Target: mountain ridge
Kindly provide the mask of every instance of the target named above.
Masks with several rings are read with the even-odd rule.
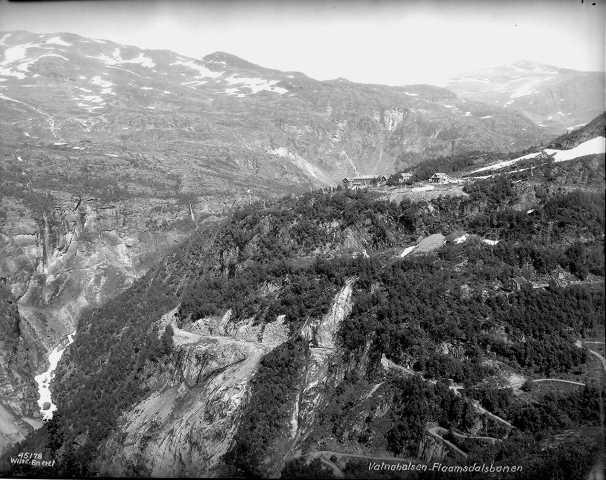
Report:
[[[586,123],[598,115],[604,108],[605,75],[604,71],[582,71],[524,60],[510,64],[486,68],[454,77],[445,85],[464,97],[497,105],[521,112],[551,134],[556,135]]]
[[[213,95],[220,94],[237,97],[246,100],[251,100],[250,95],[251,90],[253,95],[257,93],[270,92],[278,93],[284,95],[280,100],[284,103],[288,97],[296,96],[305,92],[305,90],[312,89],[309,93],[320,92],[324,89],[323,95],[328,97],[328,104],[330,96],[335,95],[334,91],[326,91],[326,87],[332,82],[319,82],[310,78],[301,73],[283,72],[264,68],[228,54],[217,52],[208,56],[207,60],[214,60],[205,65],[204,59],[193,59],[166,51],[139,49],[135,47],[125,46],[121,47],[114,42],[107,42],[98,40],[95,46],[103,49],[105,53],[92,55],[85,55],[84,60],[87,62],[97,60],[102,62],[102,68],[109,68],[114,70],[119,69],[126,71],[128,66],[132,75],[141,75],[148,76],[150,72],[139,67],[144,64],[139,62],[147,62],[150,66],[151,58],[144,61],[145,53],[153,55],[156,54],[161,56],[155,61],[162,61],[162,56],[173,59],[172,64],[173,68],[180,68],[180,75],[186,75],[184,68],[190,68],[192,73],[199,72],[188,85],[184,85],[184,82],[176,88],[180,89],[190,87],[189,90],[198,90],[204,97],[211,88]],[[409,104],[415,96],[419,97],[419,103],[423,97],[424,92],[428,94],[427,99],[434,104],[430,105],[431,109],[438,107],[444,108],[434,103],[442,97],[445,99],[452,96],[443,89],[440,94],[432,95],[430,91],[438,92],[438,87],[422,86],[415,85],[409,87],[413,91],[407,93],[407,86],[395,87],[391,87],[379,85],[365,85],[348,82],[348,88],[353,89],[362,89],[379,90],[382,92],[390,92],[394,97],[393,101],[401,103],[404,98]],[[279,76],[274,79],[257,79],[252,82],[247,83],[237,79],[242,77],[242,73],[234,72],[236,76],[226,77],[227,73],[221,75],[217,62],[221,58],[229,58],[236,62],[245,71],[256,70],[264,72],[269,75],[276,74]],[[91,110],[102,112],[101,108],[104,105],[105,95],[101,94],[101,100],[90,95],[80,104],[88,105]],[[360,108],[372,110],[365,115],[369,115],[376,121],[377,117],[381,121],[382,114],[380,110],[377,114],[375,105],[360,105]],[[330,154],[333,158],[330,162],[336,164],[338,169],[348,169],[347,164],[340,161],[340,154],[338,151]],[[381,155],[385,155],[385,158],[392,162],[402,155],[397,152],[403,148],[399,146],[393,153],[388,152],[391,149],[385,149]],[[306,94],[302,100],[309,104],[304,108],[310,108],[317,109],[317,99],[311,97]],[[78,38],[84,43],[77,48],[85,51],[87,47],[90,47],[90,42],[83,37],[73,36],[72,39]],[[502,141],[499,135],[495,135],[491,133],[493,139],[489,141],[498,141],[502,143],[496,148],[501,150],[508,147]],[[58,55],[64,55],[70,51],[65,46],[55,45]],[[4,67],[5,71],[16,75],[24,75],[19,70],[11,71],[10,68]],[[436,127],[440,130],[440,122],[445,121],[437,117],[431,121],[436,122]],[[42,38],[48,41],[56,37],[55,34],[48,34]],[[422,146],[413,147],[411,152],[416,152],[427,147]],[[344,170],[340,171],[332,177],[338,179],[343,176]],[[318,167],[329,170],[334,167],[331,165],[317,165]],[[111,52],[112,47],[124,48],[124,51]],[[53,53],[54,58],[52,62],[60,62],[62,59]],[[364,100],[355,95],[359,98],[353,97],[352,99],[355,103]],[[286,93],[287,88],[279,85],[290,85],[290,93]],[[472,121],[467,119],[462,118],[457,121],[466,122]],[[313,158],[306,158],[314,164],[317,160]],[[519,127],[518,132],[513,135],[524,134]],[[355,159],[355,153],[349,152],[349,156]],[[111,88],[105,87],[106,92],[112,92]],[[453,120],[457,115],[462,116],[464,111],[453,116]],[[467,128],[476,128],[480,127],[478,124]],[[82,88],[91,89],[86,85],[82,85]],[[21,68],[27,69],[30,65],[25,65]],[[421,115],[428,115],[420,109]],[[403,158],[408,158],[410,155],[405,154]],[[531,128],[529,124],[526,128],[530,130]],[[212,84],[214,84],[219,88],[214,88]],[[222,98],[215,98],[215,100],[222,100]],[[309,173],[303,171],[304,176]],[[339,85],[338,88],[343,88],[343,85]],[[106,80],[101,79],[101,82],[106,82]],[[166,78],[166,72],[162,73]],[[404,148],[410,150],[410,146]],[[295,152],[300,155],[303,152]],[[378,156],[379,152],[373,153]],[[323,86],[321,90],[317,87]],[[305,157],[308,155],[304,154],[301,156]],[[48,45],[43,46],[46,49]],[[375,95],[379,94],[378,90]],[[309,105],[310,100],[313,102]],[[454,96],[450,99],[454,100]],[[485,133],[489,133],[488,129]],[[506,127],[511,129],[511,126]],[[337,126],[337,133],[339,129]]]

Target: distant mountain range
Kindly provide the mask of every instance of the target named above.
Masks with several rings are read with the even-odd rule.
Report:
[[[504,152],[528,147],[545,139],[544,131],[515,110],[458,97],[450,90],[427,85],[395,87],[359,84],[345,80],[317,81],[297,72],[282,72],[261,67],[226,53],[217,52],[198,60],[164,50],[149,50],[68,34],[36,34],[24,32],[0,33],[0,101],[3,109],[1,147],[5,161],[20,156],[26,164],[40,161],[35,174],[41,176],[87,163],[97,165],[96,174],[114,182],[119,171],[121,185],[132,191],[148,191],[152,182],[156,193],[161,189],[219,196],[227,189],[238,193],[253,188],[255,196],[287,191],[293,185],[329,184],[355,173],[389,172],[429,157],[475,150]],[[44,160],[51,152],[54,161]]]
[[[512,111],[520,112],[550,134],[561,134],[585,124],[598,115],[604,110],[605,72],[584,72],[526,61],[520,61],[511,65],[501,66],[463,75],[450,81],[446,86],[463,98],[500,106]]]
[[[584,142],[592,139],[596,137],[606,137],[606,113],[603,113],[582,127],[571,131],[553,140],[549,146],[555,148],[569,149],[575,147]]]

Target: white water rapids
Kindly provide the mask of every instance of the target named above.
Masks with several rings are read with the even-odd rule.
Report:
[[[39,375],[35,376],[35,380],[38,386],[39,397],[38,402],[41,414],[44,420],[51,420],[54,412],[58,409],[52,401],[50,388],[50,384],[55,375],[55,370],[65,350],[73,341],[75,332],[68,335],[68,343],[62,348],[59,346],[52,350],[48,358],[49,362],[49,366],[47,370]]]

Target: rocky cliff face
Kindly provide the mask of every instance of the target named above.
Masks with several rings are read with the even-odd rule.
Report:
[[[288,332],[281,318],[258,329],[245,329],[231,321],[229,310],[223,317],[199,319],[190,326],[189,331],[178,328],[174,316],[178,307],[161,318],[162,328],[171,323],[174,333],[175,350],[169,363],[154,381],[152,394],[140,402],[121,417],[118,428],[105,444],[99,462],[100,470],[111,475],[124,475],[130,472],[144,472],[157,476],[197,476],[210,474],[222,469],[222,459],[233,441],[248,394],[248,386],[261,358],[287,338]]]
[[[293,334],[303,336],[310,344],[304,375],[293,404],[288,407],[292,412],[289,425],[285,426],[290,432],[288,440],[278,447],[285,455],[267,460],[264,469],[267,476],[279,476],[286,460],[295,454],[314,427],[318,410],[327,400],[325,394],[328,388],[335,385],[343,373],[339,366],[340,357],[335,344],[335,336],[341,323],[351,310],[352,287],[355,279],[350,279],[336,296],[328,314],[307,323],[300,332],[289,332],[282,316],[265,325],[253,326],[246,322],[232,321],[230,311],[219,317],[208,317],[191,322],[182,329],[176,326],[176,314],[178,307],[164,316],[160,322],[161,330],[171,323],[175,348],[170,361],[154,379],[153,393],[121,416],[118,427],[104,445],[98,463],[101,471],[110,475],[123,475],[135,472],[155,476],[188,476],[211,475],[229,470],[223,459],[232,446],[250,395],[250,383],[262,358]]]
[[[327,401],[326,393],[330,388],[334,388],[340,381],[345,372],[342,363],[342,357],[336,345],[336,337],[341,324],[346,317],[350,314],[352,306],[352,290],[356,278],[346,280],[345,285],[335,298],[327,315],[320,319],[306,323],[301,332],[302,336],[309,341],[309,353],[305,367],[305,375],[297,396],[297,402],[293,411],[293,419],[291,423],[293,444],[290,450],[291,455],[301,446],[316,425],[317,415]]]
[[[13,331],[17,333],[17,340],[11,341],[10,330],[3,329],[0,335],[0,354],[11,361],[0,375],[4,388],[2,404],[20,416],[38,417],[33,377],[47,368],[47,354],[64,341],[67,335],[76,331],[78,318],[83,309],[100,305],[131,285],[133,281],[147,271],[157,255],[164,252],[186,234],[177,230],[151,233],[146,231],[141,224],[143,219],[127,209],[124,203],[107,204],[93,198],[58,201],[37,211],[17,196],[3,198],[5,216],[0,221],[2,228],[0,235],[0,276],[14,303]]]
[[[38,357],[41,353],[31,341],[27,332],[23,331],[17,307],[16,300],[4,285],[0,284],[0,330],[2,334],[0,341],[0,454],[10,445],[25,438],[26,434],[40,425],[36,404],[36,391],[33,379],[33,373]]]
[[[24,322],[30,326],[36,341],[47,350],[55,346],[61,338],[75,330],[79,313],[86,307],[99,305],[107,299],[131,285],[134,279],[142,275],[154,261],[156,255],[166,251],[186,235],[183,231],[148,232],[142,225],[144,219],[126,209],[126,204],[106,204],[92,200],[79,201],[75,209],[73,204],[59,204],[54,210],[40,214],[25,210],[21,216],[10,215],[4,223],[0,246],[3,255],[0,271],[13,295],[19,299],[19,310]]]
[[[439,439],[429,433],[425,433],[421,440],[417,454],[417,458],[423,459],[426,463],[438,462],[442,461],[449,453],[448,447]]]

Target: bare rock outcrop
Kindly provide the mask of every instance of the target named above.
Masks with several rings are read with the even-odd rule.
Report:
[[[40,426],[39,412],[34,408],[36,399],[24,385],[33,383],[35,375],[43,372],[48,366],[47,355],[75,331],[80,314],[85,308],[99,306],[127,288],[151,266],[159,254],[167,251],[178,241],[185,236],[185,232],[171,231],[152,233],[146,231],[142,224],[144,219],[123,204],[109,204],[93,198],[75,200],[69,196],[58,195],[53,204],[45,205],[37,209],[16,197],[3,197],[1,201],[5,216],[0,219],[0,282],[15,299],[15,306],[19,312],[18,325],[21,347],[10,353],[6,328],[0,331],[0,358],[11,356],[11,364],[5,363],[11,375],[0,373],[5,409],[14,413],[5,415],[5,424],[12,423],[11,429],[21,429],[12,419],[30,415],[30,425]]]
[[[181,329],[177,325],[177,307],[162,317],[160,328],[169,324],[173,327],[175,347],[170,363],[157,378],[151,394],[121,416],[118,427],[104,444],[98,464],[105,475],[123,475],[127,472],[156,476],[194,476],[215,475],[224,468],[223,458],[232,445],[250,394],[250,383],[263,356],[287,340],[289,335],[283,314],[264,326],[253,326],[249,320],[239,322],[232,317],[230,310],[220,316],[202,318],[188,324]],[[325,399],[325,391],[340,380],[343,372],[334,368],[339,359],[335,338],[341,323],[351,311],[351,298],[354,279],[349,279],[337,294],[328,313],[306,327],[311,333],[311,345],[304,378],[292,407],[292,413],[289,424],[291,450],[296,449],[313,428],[318,408]],[[270,476],[278,475],[282,464],[272,465]]]
[[[192,323],[190,331],[180,329],[175,322],[178,307],[163,317],[161,322],[172,325],[174,331],[175,347],[170,364],[154,386],[153,393],[122,415],[117,431],[105,442],[99,464],[105,474],[120,476],[132,471],[155,476],[201,476],[215,474],[222,466],[222,459],[232,443],[249,393],[249,384],[263,356],[288,338],[288,331],[282,315],[254,335],[243,332],[242,325],[232,321],[230,309],[223,316],[203,318]]]

